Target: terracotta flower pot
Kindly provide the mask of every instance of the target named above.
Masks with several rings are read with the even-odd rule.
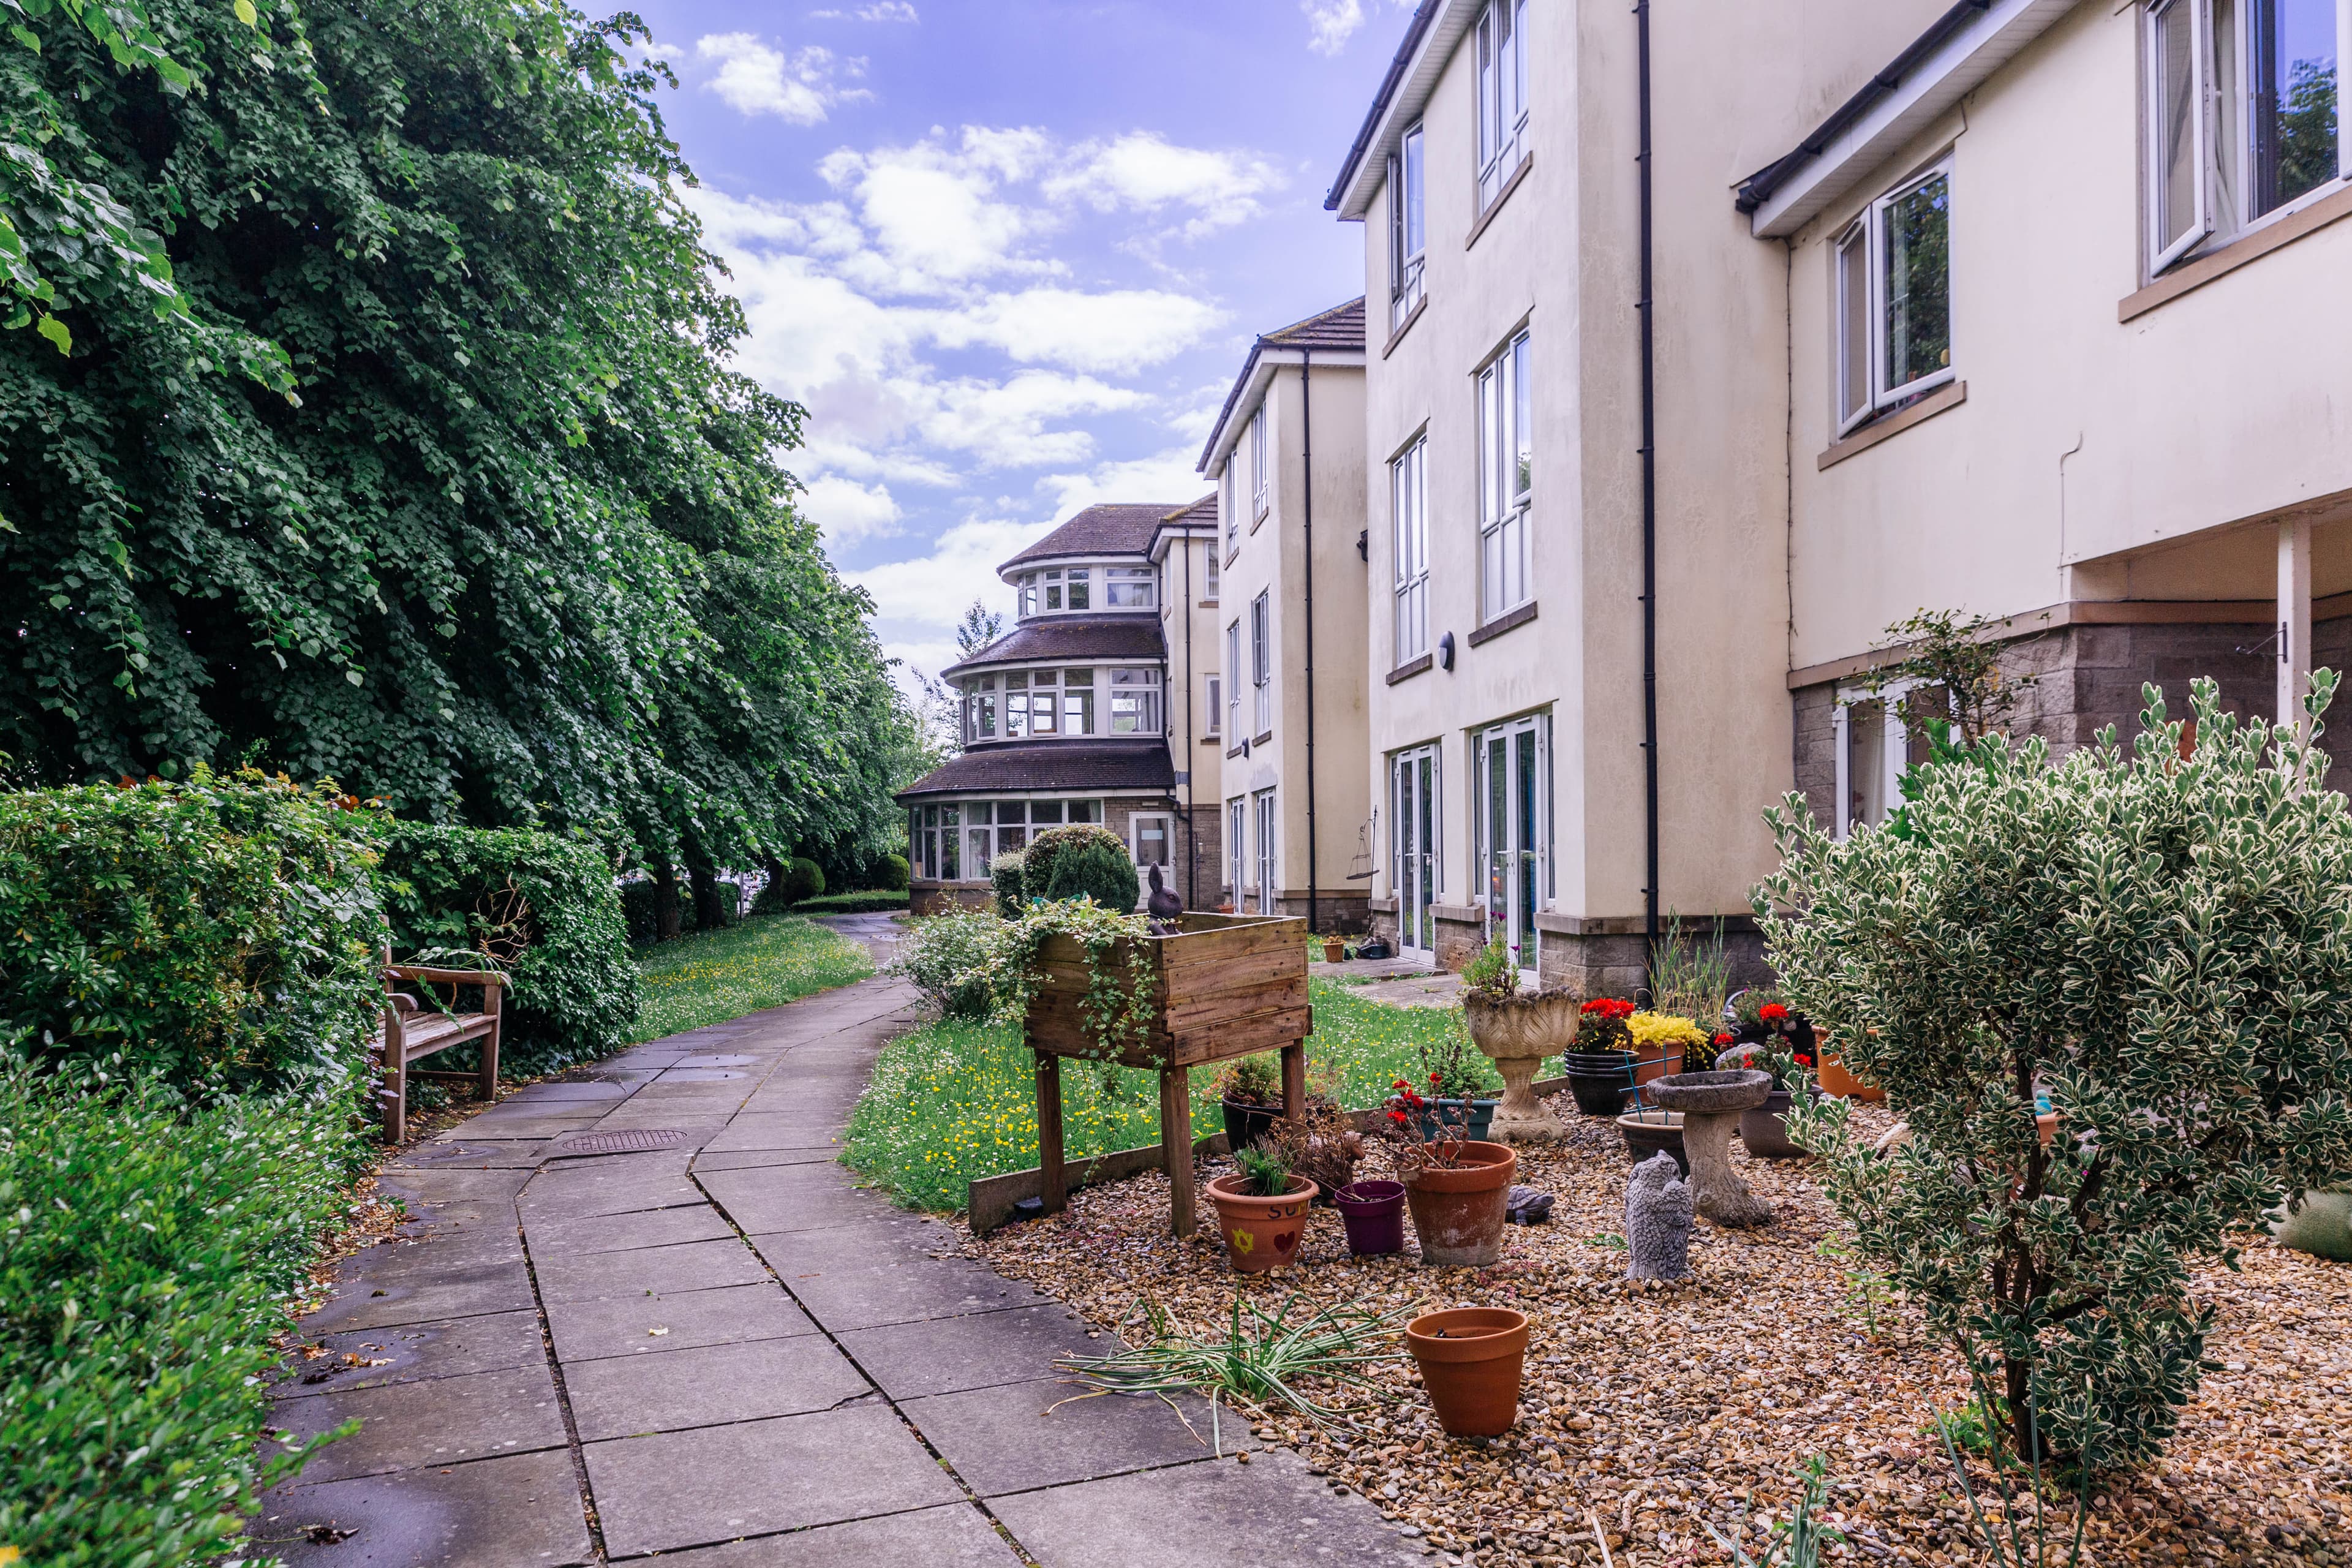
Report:
[[[1407,1323],[1406,1336],[1443,1429],[1458,1436],[1498,1436],[1515,1426],[1529,1326],[1525,1314],[1506,1308],[1461,1308],[1428,1313]]]
[[[1323,948],[1326,963],[1335,964],[1344,961],[1344,942],[1337,937],[1328,937],[1324,940]]]
[[[1230,1263],[1236,1272],[1250,1273],[1268,1270],[1292,1262],[1307,1224],[1309,1208],[1318,1190],[1314,1182],[1294,1174],[1288,1191],[1277,1197],[1260,1197],[1245,1194],[1240,1175],[1232,1173],[1211,1180],[1205,1188],[1215,1207]]]
[[[1874,1103],[1885,1100],[1884,1089],[1859,1078],[1848,1071],[1834,1054],[1822,1050],[1819,1057],[1818,1082],[1823,1092],[1840,1097]]]
[[[1422,1246],[1423,1262],[1433,1265],[1483,1267],[1496,1261],[1501,1250],[1509,1188],[1517,1171],[1517,1154],[1506,1145],[1466,1141],[1458,1146],[1465,1169],[1422,1169],[1405,1180],[1408,1203]]]

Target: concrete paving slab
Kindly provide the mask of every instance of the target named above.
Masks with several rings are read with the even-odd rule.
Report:
[[[493,1139],[548,1139],[593,1125],[603,1112],[604,1107],[591,1103],[577,1107],[576,1112],[568,1105],[524,1106],[509,1111],[497,1107],[469,1120],[465,1125],[468,1142]]]
[[[295,1568],[568,1568],[593,1561],[572,1457],[562,1449],[485,1459],[436,1469],[280,1489],[267,1495],[246,1539]]]
[[[524,1310],[472,1317],[317,1336],[303,1342],[327,1352],[317,1356],[298,1353],[289,1361],[287,1378],[273,1387],[272,1394],[281,1398],[543,1364],[546,1353],[538,1311]]]
[[[746,1113],[735,1117],[722,1131],[703,1145],[712,1152],[755,1149],[836,1148],[839,1142],[840,1125],[785,1113]]]
[[[328,1445],[307,1463],[301,1479],[314,1483],[405,1469],[442,1466],[505,1453],[565,1447],[566,1438],[551,1373],[543,1362],[539,1365],[280,1400],[271,1409],[274,1423],[305,1439],[357,1416],[362,1424],[359,1433]]]
[[[1180,1466],[999,1498],[989,1506],[1044,1568],[1260,1568],[1319,1564],[1360,1568],[1401,1568],[1423,1563],[1418,1545],[1396,1535],[1361,1498],[1336,1498],[1293,1456],[1259,1451],[1245,1467],[1230,1459]],[[1156,1528],[1153,1521],[1182,1521],[1181,1529]]]
[[[1085,1398],[1086,1387],[1071,1380],[1055,1378],[971,1390],[903,1402],[900,1411],[977,1494],[990,1497],[1211,1458],[1211,1424],[1205,1402],[1188,1397],[1180,1403],[1199,1436],[1156,1397],[1109,1395]],[[1239,1416],[1225,1413],[1234,1434],[1246,1431]]]
[[[378,1285],[394,1281],[421,1284],[493,1271],[503,1266],[520,1267],[523,1258],[521,1238],[511,1223],[506,1226],[487,1225],[472,1228],[427,1231],[420,1235],[398,1237],[358,1250],[339,1269],[339,1282],[347,1285],[364,1279]]]
[[[956,1504],[770,1536],[662,1556],[667,1568],[854,1568],[868,1565],[921,1565],[925,1568],[1017,1568],[1020,1560],[978,1510],[967,1504]]]
[[[614,1103],[626,1099],[634,1092],[634,1085],[604,1080],[567,1081],[549,1080],[527,1086],[511,1092],[502,1103],[509,1105],[525,1104],[533,1106]]]
[[[772,1282],[651,1297],[609,1298],[549,1304],[545,1310],[558,1356],[566,1367],[597,1358],[657,1355],[694,1347],[815,1333],[817,1328],[779,1287]]]
[[[491,1169],[455,1170],[407,1167],[389,1167],[378,1173],[378,1192],[410,1201],[430,1203],[511,1201],[534,1173],[530,1169]]]
[[[682,1170],[624,1176],[564,1175],[558,1168],[543,1172],[517,1201],[525,1226],[551,1220],[577,1220],[688,1205],[705,1205],[708,1200],[699,1186]]]
[[[831,1144],[794,1149],[731,1150],[711,1151],[707,1147],[697,1158],[694,1168],[697,1173],[760,1168],[790,1164],[823,1164],[837,1161],[840,1146]]]
[[[570,1300],[641,1297],[766,1282],[770,1277],[761,1258],[738,1237],[724,1240],[534,1259],[540,1300],[548,1304]]]
[[[842,1346],[895,1401],[1055,1376],[1054,1358],[1059,1353],[1100,1354],[1117,1348],[1109,1338],[1088,1340],[1084,1327],[1068,1309],[1056,1304],[942,1318],[838,1333]]]
[[[790,1338],[683,1349],[655,1356],[610,1358],[566,1365],[565,1384],[579,1437],[584,1442],[828,1410],[873,1393],[871,1385],[823,1335],[806,1334]]]
[[[878,1405],[587,1445],[583,1451],[609,1553],[614,1556],[724,1542],[740,1537],[887,1514],[960,1500],[960,1490],[892,1412]]]
[[[340,1282],[335,1297],[301,1322],[304,1332],[325,1333],[478,1316],[535,1308],[529,1275],[519,1263],[423,1281],[387,1281],[378,1284],[361,1279]]]
[[[960,1258],[934,1257],[923,1249],[927,1233],[911,1226],[877,1235],[866,1226],[751,1237],[753,1246],[806,1308],[836,1332],[1034,1305],[1047,1300],[1026,1285],[1006,1279],[980,1266]]]
[[[735,1233],[713,1207],[703,1204],[575,1220],[533,1220],[528,1227],[534,1257],[548,1258],[733,1238]]]
[[[735,1224],[750,1234],[773,1234],[880,1220],[891,1214],[894,1206],[877,1192],[855,1186],[855,1177],[836,1164],[805,1165],[708,1173],[698,1176],[703,1187]]]

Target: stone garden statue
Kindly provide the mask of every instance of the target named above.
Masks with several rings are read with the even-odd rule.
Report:
[[[1680,1178],[1679,1168],[1670,1154],[1662,1152],[1635,1168],[1629,1181],[1626,1206],[1626,1238],[1629,1256],[1628,1278],[1676,1280],[1689,1277],[1687,1245],[1695,1222],[1694,1196],[1689,1184]]]

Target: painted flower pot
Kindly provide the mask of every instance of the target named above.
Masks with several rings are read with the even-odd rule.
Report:
[[[1333,1203],[1341,1215],[1350,1253],[1356,1256],[1381,1256],[1402,1252],[1403,1244],[1403,1213],[1407,1195],[1405,1186],[1394,1181],[1375,1180],[1351,1184],[1334,1194]]]
[[[1789,1139],[1784,1121],[1793,1103],[1793,1097],[1788,1089],[1774,1089],[1763,1106],[1741,1112],[1738,1127],[1740,1138],[1751,1157],[1766,1159],[1806,1158],[1808,1152]]]
[[[1672,1157],[1685,1177],[1690,1174],[1680,1113],[1649,1110],[1622,1114],[1616,1119],[1632,1163],[1637,1165],[1663,1152]]]
[[[1498,1101],[1495,1099],[1432,1099],[1426,1100],[1420,1124],[1423,1142],[1446,1138],[1465,1138],[1475,1142],[1486,1142]],[[1466,1135],[1464,1121],[1465,1109],[1467,1117]]]
[[[1859,1078],[1848,1071],[1834,1054],[1822,1050],[1819,1056],[1818,1080],[1822,1092],[1844,1098],[1874,1103],[1885,1100],[1884,1089]]]
[[[1262,1272],[1288,1264],[1295,1259],[1318,1186],[1307,1178],[1293,1175],[1288,1191],[1277,1197],[1259,1197],[1244,1192],[1244,1179],[1235,1173],[1213,1178],[1205,1188],[1218,1214],[1219,1225],[1232,1267],[1238,1273]]]
[[[1523,1312],[1500,1308],[1459,1308],[1425,1314],[1408,1322],[1405,1336],[1444,1431],[1454,1436],[1499,1436],[1515,1426],[1530,1323]]]
[[[1227,1137],[1229,1152],[1235,1152],[1249,1146],[1270,1131],[1282,1114],[1281,1107],[1221,1100],[1223,1126]]]
[[[1464,1169],[1423,1168],[1405,1180],[1407,1198],[1425,1263],[1437,1266],[1485,1267],[1499,1258],[1505,1227],[1509,1187],[1517,1173],[1517,1154],[1505,1144],[1468,1141],[1459,1145]]]

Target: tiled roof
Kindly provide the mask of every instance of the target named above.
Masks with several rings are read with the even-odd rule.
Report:
[[[1141,613],[1041,618],[1021,626],[976,654],[941,671],[943,677],[1003,664],[1101,659],[1157,659],[1166,652],[1159,616]]]
[[[1360,297],[1259,337],[1254,342],[1210,432],[1197,469],[1205,473],[1211,456],[1232,418],[1262,353],[1266,350],[1310,352],[1319,350],[1365,352],[1365,298]]]
[[[1171,512],[1163,518],[1160,527],[1166,529],[1181,529],[1197,527],[1214,528],[1217,522],[1219,499],[1217,493],[1213,490],[1190,505]]]
[[[1166,742],[1154,739],[1140,741],[1036,741],[985,746],[960,754],[896,795],[900,802],[939,795],[1075,790],[1099,790],[1166,795],[1175,787],[1172,765]]]
[[[1104,503],[1085,508],[1044,538],[1003,564],[999,572],[1007,572],[1023,563],[1044,559],[1124,554],[1145,555],[1160,521],[1179,504],[1164,502],[1151,503]]]

